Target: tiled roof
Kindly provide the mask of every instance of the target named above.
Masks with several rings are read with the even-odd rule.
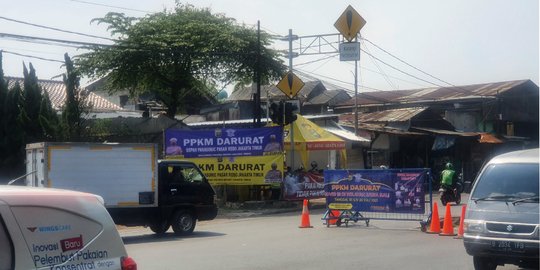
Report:
[[[57,110],[57,111],[61,110],[65,103],[66,97],[66,87],[63,81],[45,80],[38,80],[38,83],[41,88],[48,93],[53,109]],[[110,102],[104,98],[89,91],[87,99],[87,102],[92,105],[92,111],[117,111],[124,109],[119,106]],[[18,82],[23,88],[24,82],[24,78],[9,77],[5,77],[6,81],[7,79],[9,90]]]

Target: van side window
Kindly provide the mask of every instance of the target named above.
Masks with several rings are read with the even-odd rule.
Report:
[[[10,270],[14,269],[13,266],[13,246],[10,238],[7,232],[5,225],[1,216],[0,217],[0,270]]]

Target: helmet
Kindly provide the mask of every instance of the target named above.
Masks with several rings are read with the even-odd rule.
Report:
[[[448,169],[453,169],[453,164],[449,162],[447,164],[446,162],[445,168]]]

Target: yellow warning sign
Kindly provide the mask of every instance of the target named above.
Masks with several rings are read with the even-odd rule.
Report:
[[[277,83],[277,88],[281,90],[282,92],[290,98],[292,98],[297,95],[298,92],[302,89],[305,84],[300,78],[295,75],[290,71],[279,81],[278,85]]]
[[[334,25],[338,31],[342,34],[347,41],[351,42],[357,35],[360,30],[366,23],[366,22],[354,8],[350,4],[343,13],[337,20]]]

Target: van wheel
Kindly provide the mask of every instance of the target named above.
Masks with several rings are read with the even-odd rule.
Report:
[[[157,234],[163,234],[169,230],[170,224],[165,220],[159,220],[154,222],[149,226],[152,231]]]
[[[497,267],[497,265],[492,258],[486,257],[473,256],[473,263],[475,270],[495,270]]]
[[[187,211],[177,211],[173,216],[172,223],[172,227],[175,234],[179,235],[190,234],[193,232],[196,225],[196,220],[191,212]]]

